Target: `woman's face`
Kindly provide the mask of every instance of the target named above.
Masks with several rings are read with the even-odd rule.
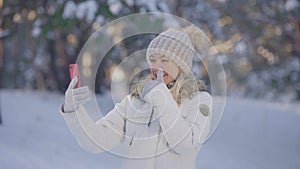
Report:
[[[155,54],[149,57],[149,62],[151,70],[152,78],[156,80],[158,68],[162,68],[163,70],[163,75],[164,83],[168,85],[176,79],[178,75],[180,70],[178,66],[172,61],[167,58],[166,56],[158,54]]]

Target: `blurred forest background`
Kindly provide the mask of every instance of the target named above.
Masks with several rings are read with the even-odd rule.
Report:
[[[59,91],[64,92],[70,80],[68,70],[68,64],[74,63],[83,46],[89,37],[102,26],[122,16],[142,12],[162,12],[169,13],[188,20],[202,29],[207,35],[216,49],[226,71],[228,95],[258,98],[283,101],[287,102],[300,99],[300,0],[294,0],[205,0],[189,0],[185,1],[167,0],[92,0],[85,1],[77,0],[0,0],[0,88]],[[99,67],[96,84],[96,92],[102,92],[110,89],[111,61],[105,60]],[[145,46],[150,42],[138,37],[122,42],[121,47],[128,51],[138,46],[130,45],[132,41],[141,46]],[[121,58],[120,52],[111,52],[112,58]]]

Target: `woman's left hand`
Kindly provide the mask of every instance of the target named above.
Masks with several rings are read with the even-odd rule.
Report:
[[[158,85],[162,83],[164,83],[163,76],[163,70],[160,68],[159,67],[157,74],[157,78],[154,80],[150,80],[146,82],[142,90],[141,94],[140,98],[141,96],[141,99],[145,100],[145,96],[149,93],[149,91]]]

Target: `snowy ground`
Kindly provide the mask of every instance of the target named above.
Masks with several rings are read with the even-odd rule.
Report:
[[[295,103],[291,104],[287,103],[270,103],[254,100],[228,98],[226,105],[224,115],[219,127],[216,132],[202,149],[199,154],[196,168],[203,169],[300,169],[300,103]],[[76,142],[58,111],[59,104],[63,99],[63,95],[52,93],[40,92],[8,91],[0,91],[1,97],[1,107],[3,124],[0,127],[0,169],[33,169],[37,168],[48,169],[64,169],[68,168],[77,169],[97,169],[120,168],[120,158],[108,153],[98,154],[90,154],[81,149]],[[110,99],[101,99],[103,105],[108,105],[105,111],[109,110],[112,106]]]

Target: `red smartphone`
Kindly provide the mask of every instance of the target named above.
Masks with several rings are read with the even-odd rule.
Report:
[[[78,81],[76,87],[76,88],[81,87],[80,75],[79,71],[78,66],[77,64],[69,64],[69,69],[71,81],[76,75],[78,79]]]

